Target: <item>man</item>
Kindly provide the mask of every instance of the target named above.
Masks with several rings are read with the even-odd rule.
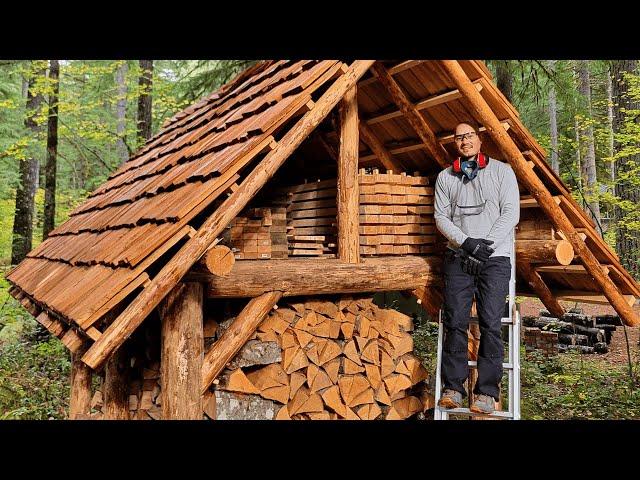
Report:
[[[463,385],[469,374],[467,348],[468,336],[467,332],[473,299],[475,294],[481,335],[477,362],[478,378],[474,389],[475,399],[469,410],[479,413],[492,413],[499,396],[499,385],[502,377],[503,347],[501,336],[501,318],[504,314],[511,270],[510,258],[513,248],[513,231],[519,220],[519,192],[515,174],[509,165],[484,155],[480,149],[481,143],[476,122],[466,121],[456,126],[454,140],[460,156],[453,164],[438,175],[435,191],[435,220],[438,229],[449,241],[443,264],[444,282],[444,311],[443,320],[445,333],[441,369],[444,390],[438,405],[445,408],[459,408],[466,393]]]

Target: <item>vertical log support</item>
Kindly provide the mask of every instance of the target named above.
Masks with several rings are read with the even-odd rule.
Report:
[[[348,263],[359,263],[359,197],[358,174],[358,150],[359,142],[357,92],[357,87],[355,86],[348,90],[339,105],[340,119],[340,149],[338,163],[337,200],[338,214],[337,218],[338,228],[338,259]]]
[[[161,383],[163,391],[162,396],[162,414],[164,419],[185,420],[201,420],[203,416],[202,396],[199,388],[201,383],[204,343],[203,336],[203,286],[199,283],[180,283],[159,306],[161,321]]]
[[[556,228],[564,233],[587,270],[626,325],[633,326],[640,324],[640,319],[628,304],[611,279],[605,274],[596,258],[580,236],[565,214],[555,202],[552,196],[540,179],[528,166],[521,152],[502,126],[495,114],[474,86],[457,61],[449,60],[442,60],[441,65],[467,101],[471,111],[479,122],[484,125],[487,132],[495,143],[501,150],[512,167],[517,177],[529,191],[552,222]]]
[[[81,358],[88,348],[88,344],[85,343],[79,350],[72,354],[70,399],[69,406],[69,419],[72,420],[86,418],[90,413],[92,377],[92,369],[82,362]]]
[[[103,397],[103,412],[105,420],[129,420],[129,357],[127,353],[127,344],[123,344],[119,349],[114,352],[105,365],[105,376],[102,389]]]

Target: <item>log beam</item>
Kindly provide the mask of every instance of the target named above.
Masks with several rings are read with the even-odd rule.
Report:
[[[409,123],[416,132],[426,147],[428,152],[442,168],[448,167],[450,163],[447,152],[438,142],[434,133],[428,125],[425,119],[408,98],[401,88],[381,63],[376,63],[371,67],[376,76],[401,111]]]
[[[202,368],[201,383],[196,385],[201,385],[199,393],[205,394],[215,379],[228,363],[251,337],[261,322],[282,297],[282,291],[270,291],[250,300],[246,306],[219,339],[214,343],[205,356]],[[165,400],[163,395],[163,406]]]
[[[516,240],[516,258],[520,261],[531,264],[569,265],[574,258],[574,250],[570,242],[563,240]]]
[[[207,296],[213,298],[230,298],[255,297],[275,289],[282,291],[287,296],[412,290],[421,286],[437,284],[440,278],[439,271],[441,260],[436,257],[404,256],[363,258],[360,264],[350,264],[334,259],[295,259],[263,261],[259,260],[238,261],[229,276],[222,278],[193,270],[186,278],[190,281],[199,281],[207,284]]]
[[[468,77],[457,61],[449,60],[441,60],[441,65],[467,101],[470,108],[475,117],[484,125],[495,144],[499,147],[511,165],[517,177],[536,200],[557,229],[564,232],[582,262],[626,325],[633,326],[640,324],[640,318],[629,306],[612,280],[604,274],[598,261],[582,239],[561,208],[553,200],[551,195],[543,183],[528,166],[527,162],[512,139],[504,130],[495,114],[484,99],[477,91]]]
[[[213,275],[224,277],[230,273],[235,263],[235,258],[230,248],[223,245],[216,245],[208,250],[200,261],[199,263],[202,268]]]
[[[129,357],[127,353],[127,345],[124,344],[109,358],[105,366],[105,376],[102,389],[103,399],[103,412],[105,420],[129,420]]]
[[[338,162],[337,189],[337,208],[338,258],[347,263],[359,263],[360,259],[359,252],[359,195],[358,172],[358,149],[359,143],[358,120],[357,87],[352,87],[345,95],[340,104],[339,110],[340,116],[340,148]]]
[[[149,284],[90,348],[84,356],[82,360],[94,369],[103,363],[110,354],[129,337],[160,302],[174,287],[209,247],[230,221],[238,215],[251,199],[266,183],[286,160],[323,120],[349,90],[375,61],[366,61],[354,61],[347,71],[330,86],[314,105],[282,138],[278,143],[247,176],[236,191],[232,193],[212,215],[207,218],[196,233],[160,271]]]

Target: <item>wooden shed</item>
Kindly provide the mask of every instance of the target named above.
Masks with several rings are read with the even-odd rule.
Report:
[[[91,397],[106,418],[188,418],[217,417],[215,403],[225,401],[221,392],[238,391],[249,403],[268,398],[267,410],[279,418],[405,418],[426,407],[416,389],[427,375],[412,353],[410,318],[372,303],[372,292],[403,291],[415,296],[430,314],[436,315],[441,302],[440,258],[445,244],[433,221],[433,186],[437,175],[454,158],[453,129],[460,120],[475,119],[482,127],[483,152],[511,164],[520,184],[522,213],[516,236],[519,295],[538,296],[555,317],[564,314],[559,299],[611,304],[627,326],[640,323],[631,307],[640,295],[640,288],[596,231],[595,226],[545,160],[546,153],[522,124],[518,113],[493,84],[491,74],[482,61],[321,61],[264,61],[248,69],[224,87],[169,119],[161,129],[16,267],[7,274],[12,293],[33,316],[73,352],[71,418],[87,418]],[[91,392],[91,375],[104,375],[100,396]],[[251,356],[271,357],[271,361],[245,360]]]

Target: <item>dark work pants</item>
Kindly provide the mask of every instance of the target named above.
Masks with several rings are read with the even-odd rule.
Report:
[[[463,385],[469,374],[468,359],[468,327],[473,299],[475,293],[481,335],[478,354],[478,375],[474,393],[489,395],[498,401],[499,397],[499,386],[502,376],[502,366],[504,350],[501,334],[501,318],[505,312],[505,306],[511,272],[510,257],[490,257],[476,277],[462,271],[460,258],[455,256],[454,252],[447,250],[443,266],[445,284],[444,293],[444,310],[443,321],[445,335],[443,349],[441,371],[443,387],[458,391],[466,395]]]

